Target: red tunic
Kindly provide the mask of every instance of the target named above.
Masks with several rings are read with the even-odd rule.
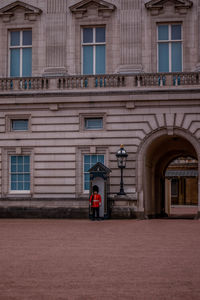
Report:
[[[94,203],[90,206],[93,207],[99,207],[101,204],[101,198],[100,194],[93,194],[90,196],[90,200],[89,200],[91,204],[91,201]],[[93,202],[92,200],[93,198]]]

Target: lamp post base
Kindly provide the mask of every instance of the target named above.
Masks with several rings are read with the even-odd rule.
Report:
[[[117,193],[117,195],[125,195],[127,194],[123,191],[119,191],[121,192]]]

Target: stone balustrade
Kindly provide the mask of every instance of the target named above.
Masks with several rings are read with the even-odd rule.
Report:
[[[199,86],[200,82],[200,72],[182,72],[180,73],[151,73],[129,74],[116,74],[94,75],[86,75],[64,76],[52,76],[21,78],[0,78],[0,92],[13,91],[13,92],[20,91],[33,91],[50,90],[54,91],[61,90],[84,89],[111,88],[147,88],[156,87],[160,88],[165,87],[192,86]]]

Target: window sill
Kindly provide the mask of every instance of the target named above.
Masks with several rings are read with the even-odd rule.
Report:
[[[30,195],[30,191],[9,191],[9,194],[7,195]]]

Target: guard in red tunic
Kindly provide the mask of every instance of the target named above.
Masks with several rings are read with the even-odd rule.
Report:
[[[98,194],[99,190],[98,186],[96,185],[94,186],[93,187],[93,193],[90,197],[89,202],[90,200],[90,205],[92,209],[92,220],[96,220],[94,219],[100,220],[99,217],[99,208],[101,205],[101,196],[102,195]]]

